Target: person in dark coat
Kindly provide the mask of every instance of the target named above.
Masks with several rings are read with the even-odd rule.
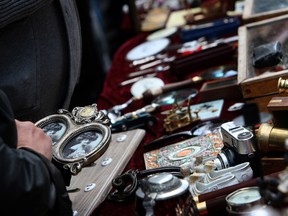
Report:
[[[4,92],[0,90],[0,154],[1,162],[0,166],[1,172],[0,185],[0,201],[1,211],[11,215],[47,216],[69,216],[73,215],[72,204],[67,192],[63,178],[60,171],[52,164],[52,139],[41,129],[35,126],[32,122],[15,120],[10,103]]]
[[[29,120],[35,122],[48,115],[56,113],[58,109],[68,109],[75,87],[77,84],[80,76],[82,44],[80,20],[75,0],[18,0],[16,1],[0,1],[0,87],[7,95],[10,101],[16,118],[20,120]]]

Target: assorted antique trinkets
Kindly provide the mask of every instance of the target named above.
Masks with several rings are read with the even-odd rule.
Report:
[[[240,27],[238,17],[228,17],[203,24],[179,27],[181,44],[174,44],[170,36],[177,34],[177,28],[165,29],[150,35],[142,42],[124,54],[131,71],[126,77],[120,75],[118,87],[123,89],[123,96],[127,101],[106,110],[98,110],[96,104],[74,108],[71,113],[66,110],[59,110],[58,114],[48,116],[35,124],[44,130],[53,139],[53,158],[74,175],[78,174],[82,169],[95,161],[107,150],[113,133],[132,131],[138,128],[153,131],[160,128],[167,134],[144,145],[143,160],[146,169],[141,171],[130,169],[112,180],[113,189],[107,197],[110,200],[124,203],[131,198],[135,199],[137,215],[205,215],[210,213],[214,215],[223,215],[221,210],[230,215],[251,215],[262,212],[272,215],[287,215],[287,167],[274,178],[265,178],[262,167],[262,154],[267,154],[272,150],[286,152],[285,159],[287,161],[286,139],[287,129],[279,127],[287,124],[281,119],[278,107],[271,107],[276,121],[265,123],[259,121],[247,125],[246,119],[251,120],[260,113],[243,114],[241,123],[229,120],[229,114],[243,111],[246,104],[258,103],[261,113],[265,110],[268,98],[278,93],[275,84],[279,76],[278,84],[279,92],[287,94],[288,83],[285,76],[287,72],[283,71],[287,67],[285,27],[288,15],[265,22],[250,24]],[[116,161],[112,157],[104,157],[101,162],[101,168],[105,169]],[[120,145],[127,138],[127,134],[123,134],[115,140]],[[271,30],[272,23],[281,33],[282,37],[277,39],[278,32]],[[92,183],[85,187],[86,192],[98,186]],[[224,100],[233,100],[228,109],[224,106]],[[226,120],[220,118],[222,110],[228,113]],[[136,104],[137,110],[127,109]],[[279,103],[279,98],[274,98],[274,102]],[[190,126],[187,131],[180,131]],[[159,135],[157,130],[153,135]],[[139,104],[145,105],[139,108]],[[256,182],[255,177],[259,177]]]

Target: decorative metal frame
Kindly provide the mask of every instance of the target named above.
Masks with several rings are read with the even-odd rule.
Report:
[[[72,175],[76,175],[80,172],[82,168],[91,164],[103,154],[109,146],[111,138],[111,124],[110,120],[102,111],[98,111],[96,103],[85,107],[76,107],[70,112],[64,109],[59,109],[58,114],[50,115],[36,122],[36,126],[41,128],[53,139],[53,159],[57,162],[63,165],[64,169],[69,169]],[[79,143],[79,139],[83,137],[85,137],[88,143],[84,144]],[[76,146],[78,147],[81,149],[76,149]],[[89,151],[85,150],[89,149]]]

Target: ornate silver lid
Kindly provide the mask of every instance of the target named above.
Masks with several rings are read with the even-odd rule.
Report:
[[[155,200],[164,200],[173,198],[179,196],[184,193],[188,190],[189,183],[185,180],[177,178],[179,177],[174,176],[170,173],[159,173],[152,176],[146,177],[145,179],[141,180],[141,185],[142,186],[137,189],[136,194],[137,196],[143,199],[145,195],[149,194],[153,194],[155,196]]]

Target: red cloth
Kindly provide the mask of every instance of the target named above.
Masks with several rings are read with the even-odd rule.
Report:
[[[130,62],[125,59],[128,52],[136,46],[145,41],[147,34],[142,34],[129,40],[124,44],[120,48],[116,53],[113,60],[112,66],[105,81],[104,88],[97,103],[99,109],[106,109],[110,108],[114,105],[120,104],[128,100],[132,97],[130,90],[131,84],[124,87],[119,87],[118,84],[127,79],[127,74],[137,69],[129,67]],[[152,114],[158,118],[158,123],[150,128],[146,129],[146,134],[143,140],[129,162],[124,171],[124,172],[130,169],[144,170],[145,168],[143,157],[144,150],[143,147],[146,143],[150,142],[155,139],[164,135],[165,131],[163,127],[163,120],[164,116],[159,113],[162,111],[158,111]],[[117,216],[121,215],[130,216],[135,215],[135,201],[133,199],[126,203],[118,203],[106,200],[99,206],[95,210],[92,215],[98,216],[101,215]],[[165,84],[184,80],[188,78],[199,74],[200,73],[194,72],[184,77],[177,77],[167,71],[165,72],[160,72],[158,77],[162,79]],[[221,116],[221,119],[227,120],[231,120],[240,113],[225,112],[229,106],[238,101],[225,101]],[[123,111],[127,112],[132,111],[140,108],[146,105],[143,101],[137,101],[129,106]],[[189,130],[196,124],[192,124],[182,129],[183,130]],[[171,41],[173,42],[179,40],[175,38]],[[196,98],[194,103],[198,103]],[[201,85],[196,87],[199,89]]]

